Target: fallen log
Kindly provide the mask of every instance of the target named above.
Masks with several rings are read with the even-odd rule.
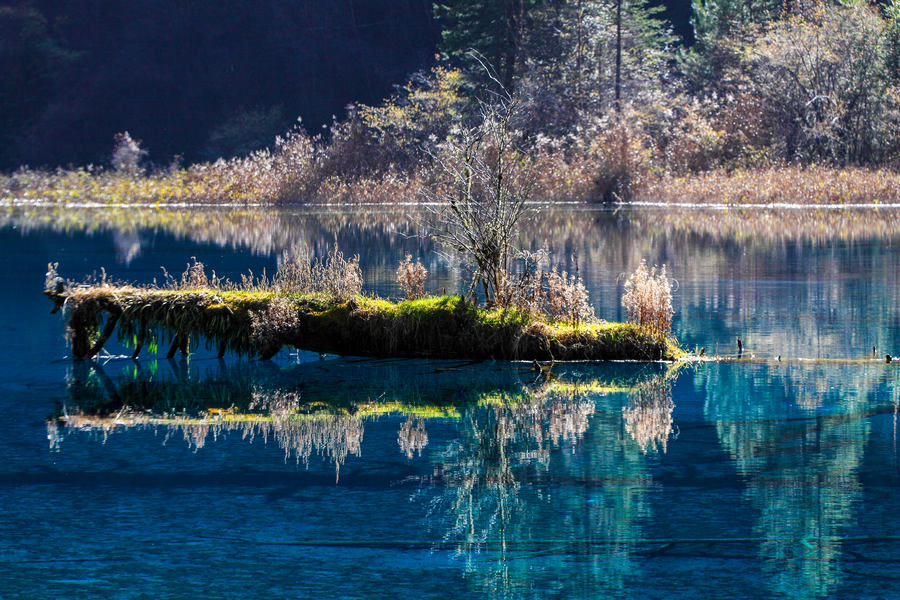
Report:
[[[593,322],[576,325],[546,321],[513,309],[481,308],[459,296],[440,296],[395,303],[382,299],[359,295],[341,299],[318,295],[277,293],[269,291],[227,291],[215,289],[178,290],[104,285],[45,290],[57,308],[64,308],[74,359],[92,358],[117,330],[119,340],[135,348],[134,359],[148,340],[170,340],[169,358],[179,350],[186,355],[191,340],[217,349],[220,357],[228,349],[239,354],[270,358],[282,347],[344,355],[558,361],[587,360],[670,360],[684,354],[674,341],[652,334],[632,323]]]

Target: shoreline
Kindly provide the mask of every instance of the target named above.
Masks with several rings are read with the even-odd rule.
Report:
[[[684,175],[667,173],[650,177],[635,186],[628,198],[603,203],[588,183],[561,185],[559,181],[548,181],[536,187],[532,196],[548,199],[528,202],[535,205],[582,204],[616,207],[641,206],[714,208],[821,209],[836,208],[853,209],[900,208],[900,172],[885,168],[871,169],[858,167],[782,166],[747,169],[716,169]],[[424,198],[422,193],[435,185],[411,173],[401,188],[389,186],[382,178],[348,178],[338,192],[326,187],[307,199],[272,197],[264,191],[215,180],[199,182],[182,173],[133,176],[110,171],[92,172],[76,170],[57,173],[28,170],[0,176],[0,206],[17,207],[21,206],[190,208],[199,207],[248,208],[278,208],[302,206],[425,206],[436,204]],[[539,163],[532,168],[540,171]]]

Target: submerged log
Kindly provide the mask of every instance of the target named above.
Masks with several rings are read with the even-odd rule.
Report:
[[[172,340],[171,344],[167,353],[166,358],[171,359],[175,357],[176,352],[180,350],[183,356],[189,356],[189,344],[190,336],[182,333],[176,333]]]
[[[577,326],[543,321],[514,310],[481,309],[454,295],[393,303],[385,300],[362,296],[340,299],[261,292],[206,290],[165,290],[107,286],[45,292],[55,304],[67,304],[69,337],[76,357],[90,357],[109,339],[118,322],[119,339],[136,344],[133,357],[137,357],[147,335],[172,338],[167,356],[172,357],[179,350],[187,356],[191,336],[206,340],[222,357],[226,348],[268,360],[283,346],[323,353],[385,357],[409,357],[542,360],[670,360],[683,353],[676,345],[633,324],[598,322]],[[93,347],[86,342],[96,335],[99,316],[107,312],[110,316]]]
[[[81,331],[78,336],[73,335],[73,353],[76,359],[83,360],[92,358],[100,352],[115,330],[116,325],[122,312],[121,308],[113,305],[107,309],[107,319],[104,327],[94,344],[89,344],[90,336]]]

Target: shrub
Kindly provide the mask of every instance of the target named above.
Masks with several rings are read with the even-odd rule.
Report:
[[[626,309],[628,319],[644,328],[654,335],[664,336],[670,332],[673,313],[671,298],[671,286],[667,278],[665,264],[658,272],[656,266],[649,269],[643,259],[638,267],[625,283],[625,293],[622,298],[622,305]]]
[[[396,272],[397,280],[407,299],[416,299],[423,298],[425,294],[424,284],[427,277],[427,271],[420,261],[413,263],[411,255],[407,254],[404,261],[401,262]]]
[[[639,124],[632,114],[605,116],[595,126],[598,130],[588,151],[596,163],[595,192],[604,202],[621,201],[628,201],[636,189],[642,185],[649,174],[651,153],[643,145],[643,133]]]
[[[579,275],[568,275],[565,271],[559,272],[554,268],[547,276],[547,284],[545,312],[551,319],[568,322],[574,326],[587,322],[592,322],[595,317],[593,308],[589,302],[589,295]]]
[[[900,119],[900,108],[890,75],[890,24],[866,3],[854,3],[853,7],[818,4],[778,22],[746,51],[748,84],[764,101],[768,120],[780,142],[785,160],[819,161],[823,160],[839,164],[858,164],[879,162],[897,149],[897,124]]]
[[[549,271],[543,270],[540,265],[546,257],[546,253],[541,251],[536,253],[521,252],[520,256],[523,262],[523,269],[517,279],[507,287],[509,295],[506,304],[528,315],[546,317],[553,321],[566,322],[576,327],[582,323],[589,323],[595,320],[594,310],[589,301],[589,294],[578,274],[570,275],[563,271],[558,271],[555,267]]]
[[[280,266],[270,285],[273,290],[284,293],[320,293],[339,298],[345,298],[361,293],[363,281],[362,271],[359,265],[359,256],[356,255],[347,260],[336,245],[324,259],[311,259],[307,257],[291,260],[285,260]]]

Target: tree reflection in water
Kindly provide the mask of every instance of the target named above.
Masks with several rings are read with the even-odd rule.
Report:
[[[440,548],[451,547],[464,562],[467,575],[480,592],[491,598],[542,596],[530,584],[546,577],[560,593],[589,589],[621,594],[636,568],[630,555],[641,536],[639,520],[650,512],[644,495],[652,483],[643,457],[646,447],[623,435],[622,400],[627,393],[644,399],[648,406],[666,399],[671,403],[671,380],[664,375],[634,379],[630,388],[607,389],[576,385],[563,388],[549,384],[534,389],[525,397],[499,396],[464,413],[457,438],[436,455],[436,475],[445,490],[434,497],[430,486],[418,493],[429,506],[426,520],[441,536]],[[535,572],[530,558],[541,557],[541,573]],[[587,568],[570,569],[570,560],[588,563]]]
[[[551,579],[554,585],[574,592],[587,587],[621,594],[638,574],[633,554],[642,544],[642,522],[650,513],[647,491],[653,486],[645,454],[655,448],[664,449],[673,429],[671,379],[657,366],[622,364],[603,366],[557,366],[559,380],[529,383],[533,373],[524,366],[461,365],[423,361],[316,361],[292,370],[244,364],[202,376],[193,367],[173,366],[172,373],[136,376],[128,369],[112,378],[96,362],[74,367],[68,400],[48,421],[48,434],[57,450],[66,445],[65,438],[79,431],[105,439],[111,434],[144,429],[184,438],[195,453],[217,439],[235,434],[246,440],[261,439],[284,450],[284,457],[307,465],[314,454],[340,468],[350,456],[361,456],[365,423],[389,415],[400,416],[395,448],[407,459],[430,460],[435,466],[415,496],[422,502],[425,523],[435,532],[436,549],[452,548],[476,589],[490,597],[528,596],[533,577]],[[431,420],[455,424],[455,433],[431,441],[425,425]],[[573,559],[590,565],[561,578],[558,571]],[[535,574],[533,561],[517,559],[541,556],[541,572]]]
[[[699,371],[695,382],[706,392],[706,417],[715,424],[721,446],[730,454],[746,484],[745,498],[756,513],[756,531],[762,539],[759,550],[772,594],[799,598],[819,598],[833,593],[841,581],[842,538],[856,525],[863,492],[859,474],[871,429],[870,416],[893,407],[877,407],[874,400],[885,397],[885,370],[879,366],[804,364],[773,367],[766,365],[712,365]]]
[[[494,415],[493,434],[477,436],[500,449],[524,438],[532,442],[525,453],[545,465],[550,447],[576,443],[588,426],[594,406],[587,393],[620,391],[637,380],[628,372],[601,379],[577,377],[572,381],[553,381],[538,385],[523,382],[518,375],[531,372],[516,366],[498,369],[487,366],[438,368],[427,361],[405,361],[403,367],[371,360],[368,368],[344,361],[319,362],[281,372],[271,365],[242,364],[203,374],[183,363],[168,362],[171,372],[159,369],[156,360],[148,372],[142,363],[130,364],[112,378],[98,362],[74,363],[69,383],[69,398],[47,422],[51,450],[59,450],[68,432],[80,431],[100,436],[104,443],[111,434],[132,429],[148,429],[164,433],[164,441],[174,436],[183,437],[195,452],[221,437],[237,433],[243,440],[273,442],[284,451],[284,457],[308,466],[311,455],[319,455],[334,463],[338,471],[348,456],[360,456],[365,422],[389,414],[405,415],[397,436],[398,449],[409,459],[421,455],[429,440],[425,420],[450,418],[475,426],[483,421],[480,410]]]

